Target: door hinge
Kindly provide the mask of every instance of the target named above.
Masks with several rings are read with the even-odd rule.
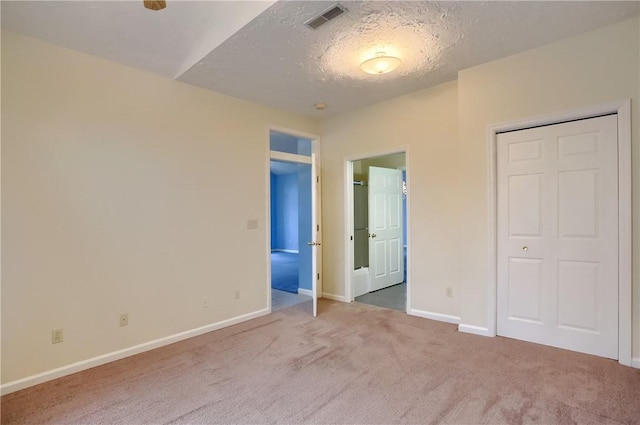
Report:
[[[316,231],[319,232],[319,225],[317,225],[316,228],[317,228]]]
[[[317,280],[320,280],[320,275],[321,274],[317,273]]]
[[[319,176],[316,176],[316,183],[319,183]]]
[[[350,236],[350,240],[353,241],[353,236]]]

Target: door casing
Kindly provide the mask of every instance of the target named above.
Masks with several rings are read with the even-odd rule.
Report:
[[[333,297],[336,299],[346,302],[350,302],[354,301],[353,290],[353,261],[354,243],[351,237],[354,233],[354,227],[353,206],[354,202],[353,175],[353,162],[366,159],[404,153],[405,157],[405,163],[407,187],[411,188],[410,181],[410,154],[408,146],[394,150],[372,152],[346,157],[344,163],[344,177],[345,184],[344,211],[345,233],[344,237],[345,243],[344,249],[345,261],[344,279],[345,285],[345,293],[344,298]],[[411,202],[410,189],[406,197],[406,222],[407,236],[404,242],[407,246],[407,260],[406,271],[407,277],[406,312],[411,311],[411,266],[412,262],[411,257]]]
[[[266,159],[266,174],[268,178],[270,171],[270,164],[272,159],[284,161],[308,163],[311,165],[312,191],[312,224],[315,229],[312,229],[313,241],[318,243],[314,247],[314,252],[312,262],[312,272],[316,276],[312,276],[313,316],[316,317],[318,312],[318,299],[322,297],[322,268],[321,229],[321,205],[320,148],[320,140],[319,136],[277,126],[269,126],[267,130]],[[271,131],[311,140],[312,144],[312,153],[310,161],[296,159],[296,155],[288,154],[279,154],[277,158],[272,158],[269,145]],[[267,241],[270,241],[271,235],[270,188],[270,179],[266,178],[266,215],[265,224]],[[271,312],[271,275],[270,244],[268,244],[266,252],[267,266],[267,303],[269,312]]]
[[[490,126],[487,128],[488,200],[488,271],[487,328],[464,324],[459,326],[460,331],[489,336],[496,336],[497,326],[497,167],[496,146],[498,133],[546,125],[616,113],[618,118],[618,185],[619,189],[618,208],[618,242],[619,260],[618,264],[619,306],[618,351],[620,364],[631,366],[632,358],[632,244],[631,225],[632,221],[631,198],[631,101],[627,99],[561,113]]]

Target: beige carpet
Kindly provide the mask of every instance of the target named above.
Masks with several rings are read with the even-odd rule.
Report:
[[[408,316],[401,312],[359,304],[346,304],[322,300],[319,318],[311,318],[304,303],[261,318],[50,382],[2,397],[2,424],[199,424],[300,423],[333,424],[452,423],[631,424],[640,423],[640,370],[621,366],[614,361],[503,338],[488,338],[458,333],[456,326]]]

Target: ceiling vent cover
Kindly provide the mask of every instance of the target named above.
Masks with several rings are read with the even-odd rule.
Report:
[[[308,27],[315,30],[322,25],[332,20],[346,12],[346,8],[345,7],[337,3],[325,11],[320,15],[307,20],[304,24]]]

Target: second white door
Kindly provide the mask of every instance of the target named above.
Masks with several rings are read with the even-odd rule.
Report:
[[[402,211],[403,181],[401,170],[390,169],[375,167],[369,167],[369,248],[370,270],[370,291],[374,291],[403,282],[404,277],[403,215]]]

